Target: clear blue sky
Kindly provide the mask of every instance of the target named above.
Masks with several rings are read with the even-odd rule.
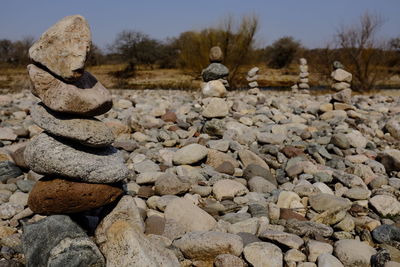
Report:
[[[277,0],[273,1],[263,0],[144,0],[137,1],[127,0],[6,0],[1,2],[0,15],[0,39],[5,38],[15,40],[28,36],[39,37],[46,29],[64,16],[75,14],[81,14],[88,20],[91,27],[94,43],[103,48],[112,43],[117,33],[126,29],[138,30],[147,33],[153,38],[162,39],[179,35],[183,31],[200,29],[216,25],[229,15],[239,19],[242,15],[255,14],[259,16],[260,22],[260,29],[257,35],[259,46],[267,45],[282,36],[289,35],[301,41],[307,47],[323,47],[332,37],[341,24],[351,24],[357,21],[358,17],[366,11],[379,14],[386,20],[381,32],[381,37],[395,37],[400,36],[400,0]]]

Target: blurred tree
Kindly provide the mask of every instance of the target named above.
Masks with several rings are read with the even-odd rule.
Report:
[[[391,69],[391,73],[396,74],[400,74],[400,37],[395,37],[397,38],[392,38],[389,42],[389,48],[391,53],[390,54],[391,56],[389,60],[388,65]]]
[[[158,59],[157,62],[160,68],[176,68],[177,66],[178,57],[179,53],[178,43],[176,38],[168,38],[161,44],[160,49],[160,54]]]
[[[5,63],[9,63],[9,59],[10,60],[13,47],[13,42],[7,39],[3,39],[1,40],[0,41],[0,62]]]
[[[389,42],[390,48],[397,52],[400,52],[400,37],[395,37],[397,38],[392,38]]]
[[[0,40],[0,61],[3,63],[9,63],[15,65],[25,65],[29,63],[29,57],[28,52],[34,41],[34,38],[29,36],[30,37],[25,37],[21,40],[15,41],[14,42],[6,39]]]
[[[268,66],[276,69],[280,69],[286,67],[288,67],[295,57],[301,47],[301,43],[290,36],[285,36],[275,41],[272,45],[265,48],[265,55]]]
[[[93,43],[92,44],[91,49],[87,59],[87,65],[92,66],[100,65],[105,63],[105,56],[102,51],[98,46]]]
[[[159,41],[150,38],[148,35],[138,31],[125,30],[119,33],[111,47],[111,51],[118,55],[121,62],[127,62],[127,67],[121,72],[115,74],[128,77],[135,75],[136,65],[139,64],[149,65],[154,64],[157,60],[160,47]]]

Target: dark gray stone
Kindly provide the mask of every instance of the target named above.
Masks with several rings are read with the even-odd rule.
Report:
[[[251,213],[252,217],[268,217],[268,209],[263,206],[259,204],[250,204],[249,207],[250,215]]]
[[[23,192],[27,193],[31,191],[33,187],[36,182],[31,180],[18,180],[16,183],[17,187]]]
[[[371,256],[371,266],[374,267],[384,267],[386,262],[390,261],[391,259],[391,257],[389,251],[385,249],[381,249],[381,250],[376,253],[376,254]]]
[[[392,225],[385,224],[379,226],[372,231],[372,236],[377,242],[382,243],[389,243],[393,241],[397,241],[400,242],[400,227],[392,224]]]
[[[222,137],[225,131],[225,124],[222,120],[218,119],[211,119],[204,124],[202,131],[207,134],[213,136]]]
[[[212,63],[205,69],[203,69],[202,73],[202,77],[205,82],[209,82],[207,81],[222,79],[228,76],[229,72],[228,68],[222,64],[220,63]]]
[[[1,161],[0,164],[0,182],[4,182],[8,180],[8,179],[15,178],[23,174],[20,168],[10,161]]]
[[[27,266],[43,267],[48,266],[70,266],[90,266],[95,267],[105,266],[105,260],[97,247],[89,238],[82,229],[67,216],[63,215],[54,215],[41,220],[36,223],[28,225],[24,225],[23,230],[23,246],[25,257],[27,262]]]

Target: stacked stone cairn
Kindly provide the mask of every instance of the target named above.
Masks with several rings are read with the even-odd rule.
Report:
[[[258,77],[259,68],[258,67],[254,67],[248,71],[246,79],[248,82],[248,86],[250,87],[249,94],[258,94],[260,90],[259,91],[258,85],[258,81],[257,83]]]
[[[221,63],[223,60],[223,52],[219,46],[215,46],[210,49],[209,56],[210,65],[205,69],[203,69],[201,74],[204,82],[202,86],[202,91],[206,93],[210,91],[218,91],[220,96],[223,96],[220,94],[225,94],[222,89],[218,90],[218,88],[221,88],[220,83],[225,87],[225,92],[229,85],[227,78],[229,74],[229,70],[226,66]],[[213,87],[217,88],[214,90]]]
[[[302,94],[303,93],[309,93],[308,89],[310,88],[308,83],[309,81],[309,75],[307,61],[305,58],[300,58],[299,63],[300,63],[299,68],[300,72],[299,76],[298,81],[296,84],[291,87],[293,93],[294,91],[295,93],[299,91],[300,88]]]
[[[202,100],[203,109],[202,113],[203,117],[209,119],[226,117],[229,113],[229,108],[228,104],[224,98],[226,97],[227,93],[226,87],[229,85],[226,79],[229,73],[228,68],[221,63],[223,59],[223,54],[221,48],[217,46],[210,48],[209,59],[211,63],[207,68],[202,71],[202,77],[204,82],[202,86]]]
[[[344,67],[339,61],[335,61],[333,64],[334,71],[330,74],[333,80],[332,89],[338,93],[333,94],[332,97],[332,101],[334,102],[347,104],[351,104],[351,95],[352,91],[351,88],[352,74],[343,69],[345,68]]]
[[[118,199],[123,192],[117,184],[128,176],[128,170],[118,150],[111,145],[114,140],[113,132],[101,121],[94,117],[105,113],[112,108],[112,100],[110,92],[88,72],[83,69],[91,46],[91,33],[87,22],[82,16],[76,15],[64,18],[48,29],[41,37],[29,50],[29,55],[33,63],[27,66],[29,75],[33,85],[32,93],[42,101],[31,109],[32,120],[44,131],[29,143],[24,152],[25,161],[31,170],[45,176],[36,183],[29,196],[28,205],[33,212],[46,215],[77,213],[95,209],[111,203]]]

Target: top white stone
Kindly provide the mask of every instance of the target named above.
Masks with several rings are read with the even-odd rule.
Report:
[[[352,74],[342,69],[337,69],[331,73],[331,76],[335,81],[340,82],[346,82],[350,83],[352,80]]]
[[[43,33],[39,40],[35,42],[29,50],[29,55],[32,60],[44,66],[52,72],[57,75],[68,81],[75,81],[82,75],[87,56],[91,46],[91,34],[89,26],[85,18],[80,15],[66,16]]]

